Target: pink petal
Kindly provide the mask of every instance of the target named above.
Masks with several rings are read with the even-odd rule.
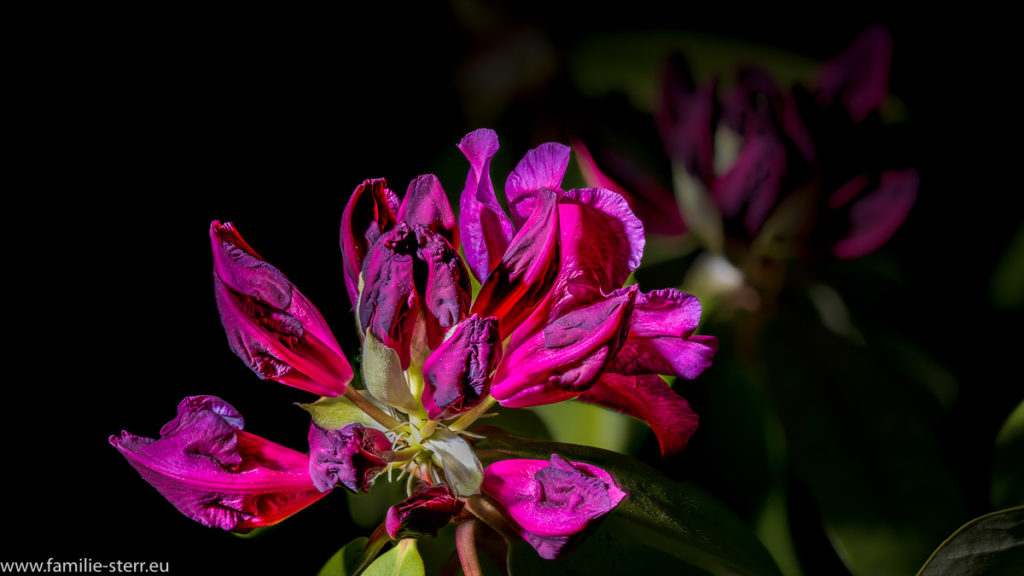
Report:
[[[571,293],[574,285],[607,294],[621,287],[631,274],[640,264],[645,242],[643,225],[633,213],[625,199],[612,191],[599,188],[585,188],[566,191],[559,200],[560,239],[562,270],[559,276],[565,283]]]
[[[359,318],[364,331],[371,331],[378,340],[398,353],[403,369],[407,368],[411,360],[411,347],[417,321],[424,321],[429,348],[436,348],[441,342],[446,332],[464,318],[470,305],[471,286],[468,272],[455,249],[443,235],[421,225],[412,228],[403,221],[378,240],[364,266],[363,274],[364,286],[360,297]]]
[[[411,182],[398,212],[397,219],[406,222],[410,227],[423,226],[445,237],[452,246],[459,246],[458,229],[456,219],[446,194],[436,176],[429,174],[419,176]]]
[[[374,479],[387,465],[392,446],[386,435],[379,430],[365,427],[358,423],[354,423],[337,430],[327,430],[319,427],[315,422],[311,424],[308,438],[310,450],[308,462],[309,474],[315,487],[322,492],[329,491],[339,484],[356,493],[364,493],[368,491]]]
[[[505,192],[513,223],[518,230],[534,211],[537,200],[535,195],[544,189],[556,192],[561,190],[561,183],[568,166],[570,155],[570,148],[560,143],[545,143],[527,153],[507,178]]]
[[[643,420],[649,424],[658,439],[663,457],[669,457],[683,450],[698,426],[698,418],[684,398],[677,393],[659,376],[651,375],[630,376],[605,372],[596,384],[578,398],[583,401],[603,406]]]
[[[418,246],[415,235],[404,222],[400,222],[396,227],[384,235],[374,246],[364,264],[363,274],[364,284],[360,297],[358,310],[359,320],[364,333],[371,332],[381,343],[397,352],[404,369],[411,362],[410,349],[414,329],[420,306],[420,302],[414,279],[414,255]]]
[[[439,346],[448,330],[463,320],[466,316],[470,306],[472,289],[469,274],[455,247],[443,235],[434,233],[421,227],[416,230],[419,249],[417,256],[425,262],[426,266],[425,276],[427,281],[423,287],[419,287],[425,310],[424,318],[426,323],[428,345],[431,349]]]
[[[211,225],[210,236],[214,260],[214,281],[216,304],[231,348],[260,378],[267,378],[323,396],[342,395],[353,375],[352,369],[319,311],[288,280],[280,271],[266,262],[244,241],[231,224],[214,221]]]
[[[881,26],[873,26],[864,30],[858,38],[840,54],[821,67],[817,76],[818,99],[824,105],[838,101],[848,110],[852,119],[856,122],[862,121],[872,112],[880,109],[887,95],[893,44],[890,34]]]
[[[472,408],[489,392],[492,375],[500,360],[502,352],[497,320],[493,318],[480,318],[474,314],[458,325],[450,336],[427,358],[423,365],[424,387],[422,401],[431,420],[438,420],[450,418]]]
[[[495,267],[482,286],[474,301],[472,311],[481,316],[492,316],[498,319],[502,337],[506,337],[530,315],[541,301],[550,293],[560,269],[559,244],[559,212],[554,194],[545,190],[538,193],[539,201],[536,208],[512,240],[500,263]]]
[[[313,485],[308,473],[308,459],[305,455],[240,430],[241,418],[231,406],[215,396],[188,397],[179,405],[177,417],[162,428],[159,439],[144,438],[124,432],[119,436],[111,436],[109,442],[123,454],[135,469],[182,513],[203,525],[241,532],[277,523],[324,496]]]
[[[593,465],[570,462],[556,454],[552,454],[550,461],[525,459],[515,459],[496,462],[485,468],[481,491],[500,505],[542,557],[553,559],[568,541],[568,537],[580,532],[589,524],[614,509],[626,496],[607,472]]]
[[[619,352],[608,367],[609,371],[629,375],[652,374],[671,374],[690,379],[695,378],[711,365],[712,359],[717,349],[717,339],[712,336],[698,336],[693,334],[699,323],[701,311],[700,304],[696,297],[670,288],[638,296],[629,335]]]
[[[838,258],[845,259],[858,258],[879,248],[893,236],[907,217],[915,201],[920,178],[914,169],[899,171],[887,171],[882,174],[877,188],[856,201],[850,210],[850,231],[848,236],[835,244],[832,253]]]
[[[346,286],[353,308],[358,304],[358,277],[362,269],[364,258],[382,234],[396,225],[399,206],[397,196],[387,188],[385,179],[368,179],[358,186],[347,203],[343,213],[340,235],[340,243],[343,259]]]
[[[505,407],[520,407],[542,405],[573,398],[589,388],[615,356],[625,340],[637,291],[635,285],[615,293],[611,296],[565,314],[555,319],[543,329],[526,338],[520,346],[510,351],[499,366],[490,393]]]
[[[460,202],[459,222],[462,246],[468,266],[478,280],[483,282],[500,261],[514,233],[511,221],[497,202],[489,172],[491,159],[498,150],[498,139],[493,130],[480,129],[466,135],[458,145],[470,164],[470,168]]]

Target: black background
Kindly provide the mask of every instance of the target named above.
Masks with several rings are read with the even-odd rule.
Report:
[[[946,452],[966,477],[987,464],[988,451],[976,449],[973,440],[988,438],[1020,397],[1018,362],[1020,312],[1001,312],[987,304],[987,282],[993,266],[1021,219],[1013,165],[1018,133],[1008,125],[1018,114],[1019,89],[1010,88],[1017,67],[1008,65],[1011,43],[994,16],[899,14],[864,8],[825,13],[670,9],[646,1],[608,11],[575,2],[553,9],[538,2],[498,3],[488,27],[468,26],[459,1],[430,8],[383,6],[323,13],[265,10],[161,10],[34,14],[20,20],[11,80],[12,178],[6,187],[8,332],[3,426],[5,523],[14,528],[0,547],[0,560],[169,561],[173,573],[311,573],[354,534],[342,495],[332,495],[263,537],[248,540],[204,528],[175,512],[106,442],[122,430],[154,437],[183,396],[217,394],[239,408],[253,433],[302,449],[309,420],[292,402],[310,400],[306,393],[256,379],[228,350],[214,307],[207,231],[211,220],[233,221],[256,251],[283,270],[320,309],[347,350],[355,351],[351,312],[342,279],[337,233],[342,209],[353,187],[367,177],[387,177],[396,191],[454,151],[459,138],[485,120],[498,131],[508,161],[548,138],[557,138],[564,99],[557,81],[516,93],[511,105],[490,118],[470,117],[458,84],[467,61],[501,45],[509,29],[534,28],[562,51],[593,32],[639,28],[695,30],[772,44],[820,60],[833,55],[871,21],[888,25],[896,41],[891,89],[907,103],[923,185],[909,221],[889,246],[915,295],[896,304],[893,320],[950,367],[965,394]],[[461,189],[463,174],[441,174],[446,189]]]

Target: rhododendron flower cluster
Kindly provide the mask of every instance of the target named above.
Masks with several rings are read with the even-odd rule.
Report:
[[[481,508],[466,506],[467,500],[484,498],[545,558],[555,558],[570,540],[628,496],[605,469],[552,454],[548,460],[500,460],[484,467],[473,447],[483,437],[468,428],[490,409],[529,407],[575,399],[612,408],[649,422],[665,456],[680,452],[697,426],[697,416],[659,374],[693,379],[710,365],[717,340],[695,333],[702,313],[695,297],[671,289],[645,293],[625,282],[639,264],[644,246],[644,227],[620,195],[603,188],[561,189],[571,150],[553,142],[529,151],[507,178],[504,191],[509,213],[500,206],[489,173],[499,140],[490,129],[469,133],[458,145],[470,165],[456,217],[438,178],[429,174],[414,179],[400,200],[383,179],[367,180],[357,187],[343,209],[340,238],[345,283],[362,341],[359,370],[354,371],[324,318],[279,269],[262,259],[231,223],[213,222],[210,228],[216,302],[231,350],[259,376],[315,394],[320,399],[301,405],[311,416],[307,453],[297,452],[243,431],[243,418],[226,401],[210,396],[187,398],[156,440],[124,433],[109,440],[149,482],[186,515],[206,525],[241,532],[277,523],[339,487],[361,494],[382,478],[406,482],[408,498],[389,509],[382,527],[393,540],[434,535],[446,523],[471,518]]]
[[[871,26],[844,51],[820,67],[809,87],[798,85],[784,91],[767,71],[751,66],[740,67],[728,88],[723,90],[718,76],[696,81],[684,56],[675,53],[667,62],[661,76],[660,96],[653,119],[672,180],[670,184],[646,169],[627,152],[593,134],[584,134],[576,148],[589,183],[621,192],[654,233],[666,236],[686,234],[705,250],[703,271],[730,286],[727,275],[751,274],[763,261],[859,258],[879,248],[896,233],[914,205],[919,181],[917,172],[893,154],[882,153],[889,140],[879,117],[888,92],[893,41],[885,29]]]

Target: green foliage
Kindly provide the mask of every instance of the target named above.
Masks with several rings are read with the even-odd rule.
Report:
[[[362,573],[366,576],[421,576],[425,574],[425,567],[416,547],[416,539],[405,539],[400,541],[390,550],[381,556]]]
[[[994,512],[975,519],[964,525],[939,546],[919,572],[917,576],[1004,576],[1019,575],[1024,567],[1024,506]]]
[[[996,439],[991,496],[993,505],[997,508],[1004,508],[1015,506],[1024,505],[1024,401],[1015,409],[1004,424]]]

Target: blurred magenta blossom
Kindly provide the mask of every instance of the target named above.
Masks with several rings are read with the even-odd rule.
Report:
[[[377,477],[406,480],[409,498],[389,510],[382,529],[394,540],[435,534],[444,524],[463,517],[466,499],[490,497],[545,559],[555,557],[569,537],[614,508],[626,496],[608,472],[588,464],[569,462],[553,454],[548,461],[506,460],[483,467],[473,448],[480,436],[466,429],[496,404],[512,409],[578,399],[612,408],[649,422],[666,456],[682,450],[697,426],[697,416],[658,374],[694,379],[709,366],[718,344],[714,337],[695,334],[702,310],[695,297],[672,289],[646,293],[625,282],[641,260],[645,229],[621,196],[603,188],[561,189],[571,149],[551,142],[526,153],[504,185],[509,213],[499,205],[488,168],[499,144],[491,130],[477,130],[458,143],[470,165],[456,218],[438,178],[429,174],[413,179],[401,201],[382,179],[365,180],[354,192],[343,210],[340,239],[345,281],[362,340],[360,384],[322,315],[279,270],[261,258],[230,223],[213,222],[210,227],[216,301],[231,350],[258,375],[321,396],[316,402],[300,405],[312,415],[306,455],[242,432],[242,418],[225,401],[208,396],[184,400],[177,416],[155,440],[124,433],[109,440],[153,486],[186,515],[206,525],[242,532],[280,521],[339,486],[356,493],[367,492]],[[480,283],[474,297],[472,277]]]
[[[768,72],[754,67],[738,68],[733,83],[724,90],[717,76],[696,83],[683,55],[676,53],[666,62],[661,79],[661,96],[653,118],[673,178],[670,184],[640,166],[635,157],[586,133],[576,146],[584,173],[590,183],[620,192],[653,233],[665,236],[688,235],[710,254],[749,274],[749,263],[767,259],[859,258],[885,244],[904,222],[914,202],[919,184],[916,170],[882,153],[887,137],[879,117],[887,95],[893,41],[886,30],[874,26],[864,31],[846,50],[819,68],[809,89],[798,85],[784,91]]]

